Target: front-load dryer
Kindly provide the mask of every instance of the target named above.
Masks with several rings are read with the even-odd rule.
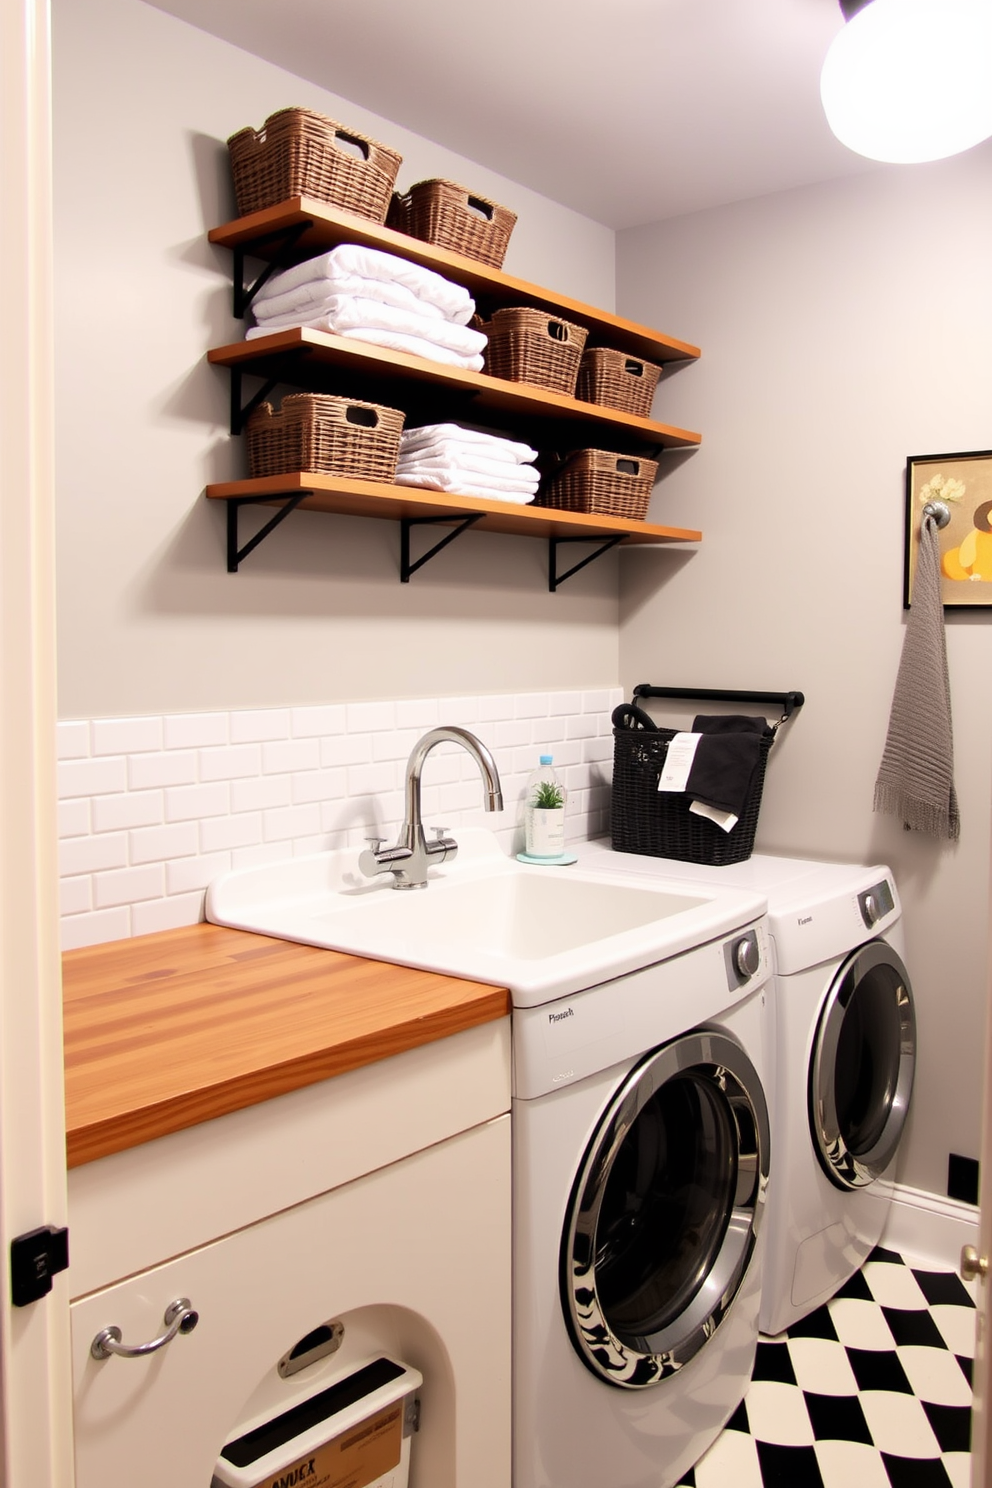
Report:
[[[760,897],[728,890],[724,933],[653,966],[543,1005],[513,1010],[513,1353],[514,1488],[670,1488],[714,1440],[746,1392],[756,1347],[769,1156],[767,1020],[763,1003],[770,974],[770,951]]]
[[[904,940],[899,897],[890,869],[757,855],[736,866],[715,868],[611,851],[606,843],[593,843],[583,849],[584,866],[629,875],[744,887],[766,895],[775,969],[773,996],[775,1061],[771,1100],[773,1165],[762,1285],[761,1330],[776,1335],[833,1295],[862,1264],[883,1234],[891,1202],[893,1169],[910,1102],[916,1058],[915,1016],[911,983],[904,962]]]

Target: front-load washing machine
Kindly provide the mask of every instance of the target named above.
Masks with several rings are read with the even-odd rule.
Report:
[[[717,895],[722,914],[711,939],[631,974],[537,1006],[513,1006],[513,1382],[514,1488],[669,1488],[703,1454],[741,1401],[750,1378],[756,1346],[769,1157],[767,1020],[763,1006],[771,968],[763,898],[732,889]]]
[[[775,1057],[772,1103],[773,1178],[770,1187],[761,1304],[761,1331],[778,1334],[831,1296],[859,1268],[883,1234],[892,1197],[891,1178],[912,1092],[916,1050],[913,992],[905,965],[901,905],[890,869],[762,856],[720,870],[613,852],[601,843],[586,849],[586,866],[654,877],[676,875],[693,881],[744,886],[766,894],[775,968],[773,996]]]

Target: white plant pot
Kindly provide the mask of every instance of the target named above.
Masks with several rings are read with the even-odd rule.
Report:
[[[559,857],[565,852],[564,825],[565,810],[563,806],[549,809],[531,808],[527,822],[526,839],[526,851],[529,856],[538,857]]]

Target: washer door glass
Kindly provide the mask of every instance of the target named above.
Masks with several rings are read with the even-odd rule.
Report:
[[[632,1389],[655,1384],[690,1360],[720,1322],[742,1282],[754,1248],[768,1174],[768,1120],[764,1096],[754,1067],[738,1044],[723,1034],[700,1032],[685,1035],[651,1055],[632,1071],[602,1116],[587,1149],[573,1189],[562,1237],[560,1278],[563,1309],[573,1344],[587,1368],[612,1384]]]
[[[887,1168],[895,1154],[909,1108],[915,1065],[916,1041],[912,992],[905,966],[892,948],[879,939],[860,948],[841,966],[828,993],[820,1015],[810,1064],[809,1115],[814,1148],[827,1175],[841,1188],[854,1189],[875,1181]]]

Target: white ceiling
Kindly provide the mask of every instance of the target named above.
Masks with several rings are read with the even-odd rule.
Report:
[[[819,70],[830,40],[843,23],[838,0],[489,0],[197,0],[153,0],[162,9],[616,229],[873,168],[833,139],[823,118],[818,91]]]

